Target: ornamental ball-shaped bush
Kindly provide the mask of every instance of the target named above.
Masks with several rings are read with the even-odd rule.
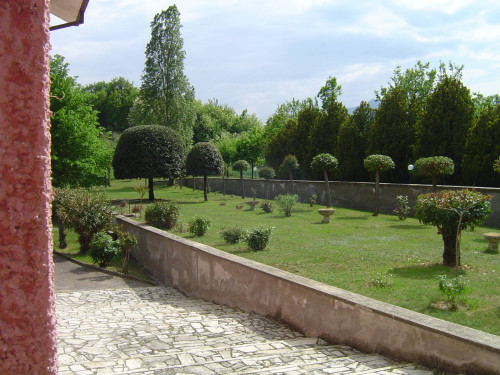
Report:
[[[233,164],[232,169],[240,172],[248,170],[250,167],[249,163],[245,160],[238,160]]]
[[[191,220],[190,220],[188,228],[189,232],[194,235],[200,237],[205,235],[208,230],[211,226],[211,221],[209,218],[202,216],[196,216]]]
[[[186,157],[186,174],[194,176],[211,176],[222,175],[224,168],[224,163],[220,152],[213,144],[206,142],[200,142],[195,144]]]
[[[332,155],[328,153],[323,153],[316,155],[312,160],[311,164],[311,168],[315,170],[322,171],[326,170],[327,171],[331,171],[337,168],[339,163],[337,159]]]
[[[92,258],[93,262],[99,265],[99,267],[105,268],[111,262],[115,255],[119,253],[121,250],[120,242],[113,240],[105,231],[100,231],[94,235],[90,243],[89,254]]]
[[[271,167],[266,166],[261,168],[260,167],[258,174],[259,172],[259,177],[267,180],[275,177],[275,170]]]
[[[176,224],[180,214],[180,210],[178,206],[172,203],[168,202],[157,202],[153,204],[148,206],[145,212],[145,219],[146,223],[157,228],[162,229],[169,229],[173,228]]]
[[[270,227],[263,225],[252,230],[247,234],[246,238],[246,242],[249,248],[254,251],[264,250],[267,246],[273,232],[275,228],[274,227]]]
[[[266,200],[261,203],[260,208],[266,213],[272,213],[274,209],[272,201]]]
[[[114,176],[118,179],[147,178],[174,178],[180,176],[184,163],[185,150],[183,142],[180,136],[173,130],[164,126],[156,125],[142,125],[129,128],[123,132],[118,141],[112,162],[114,171]]]
[[[454,170],[454,164],[453,160],[447,157],[441,156],[434,156],[432,157],[421,158],[415,161],[413,172],[417,175],[427,177],[431,177],[441,175],[449,175],[453,174]]]
[[[371,155],[364,159],[364,167],[372,172],[389,170],[395,168],[395,163],[389,156],[385,155],[373,154],[375,155]]]
[[[299,164],[297,159],[296,156],[292,155],[288,155],[283,159],[282,166],[288,169],[289,170],[294,170],[299,168]]]

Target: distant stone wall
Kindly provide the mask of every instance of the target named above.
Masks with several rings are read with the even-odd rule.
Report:
[[[474,374],[498,374],[500,367],[500,337],[421,314],[308,279],[191,241],[118,215],[116,221],[138,238],[138,244],[133,250],[133,256],[163,284],[174,287],[187,295],[277,319],[311,337],[320,337],[332,343],[349,345],[365,351],[387,355],[395,359],[423,363],[432,367]]]
[[[350,182],[330,181],[330,187],[333,206],[370,211],[374,211],[374,204],[375,184],[368,182]],[[415,205],[418,195],[432,192],[432,185],[402,184],[396,184],[380,183],[380,213],[391,214],[395,206],[395,196],[400,195],[408,196],[410,207]],[[289,180],[272,180],[268,182],[258,179],[244,179],[245,196],[252,196],[252,188],[256,190],[258,198],[262,199],[266,198],[266,191],[269,199],[273,199],[276,195],[291,193],[291,188]],[[318,196],[317,202],[322,205],[326,204],[326,190],[325,183],[321,181],[309,181],[299,180],[294,182],[293,192],[298,195],[301,202],[307,203],[312,193]],[[492,213],[485,222],[486,226],[500,228],[500,188],[477,187],[476,191],[493,196],[491,203]],[[241,186],[240,179],[231,178],[227,179],[217,178],[208,178],[210,191],[224,191],[228,194],[241,195]],[[473,187],[438,186],[438,190],[453,190]],[[193,187],[193,178],[187,178],[182,181],[185,186]],[[196,178],[195,186],[200,190],[203,185],[203,178]]]

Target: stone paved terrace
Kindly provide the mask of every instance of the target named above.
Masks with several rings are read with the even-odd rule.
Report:
[[[377,354],[365,354],[346,346],[330,345],[321,340],[306,337],[282,325],[263,317],[187,297],[174,289],[161,287],[126,287],[119,289],[103,289],[68,291],[56,290],[56,302],[58,325],[59,374],[152,374],[336,374],[433,374],[431,372],[413,364],[396,363]],[[58,278],[56,262],[56,288]],[[75,272],[80,277],[82,273]]]

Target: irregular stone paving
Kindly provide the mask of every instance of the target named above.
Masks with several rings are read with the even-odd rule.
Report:
[[[149,375],[172,374],[387,374],[429,375],[433,373],[415,365],[396,363],[379,355],[365,354],[346,346],[330,345],[321,340],[306,337],[280,324],[260,316],[186,297],[175,289],[159,287],[63,292],[56,293],[59,375],[76,374],[80,375],[103,374],[145,374]]]

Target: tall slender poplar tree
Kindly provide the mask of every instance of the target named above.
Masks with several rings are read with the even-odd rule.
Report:
[[[151,24],[151,38],[146,47],[146,60],[142,78],[140,107],[135,109],[145,114],[141,117],[150,123],[155,123],[172,128],[181,134],[185,143],[190,144],[192,140],[193,128],[195,118],[194,99],[194,89],[190,84],[184,72],[184,64],[185,52],[183,48],[183,41],[180,30],[182,26],[180,22],[180,14],[176,6],[172,5],[168,9],[156,14]]]

